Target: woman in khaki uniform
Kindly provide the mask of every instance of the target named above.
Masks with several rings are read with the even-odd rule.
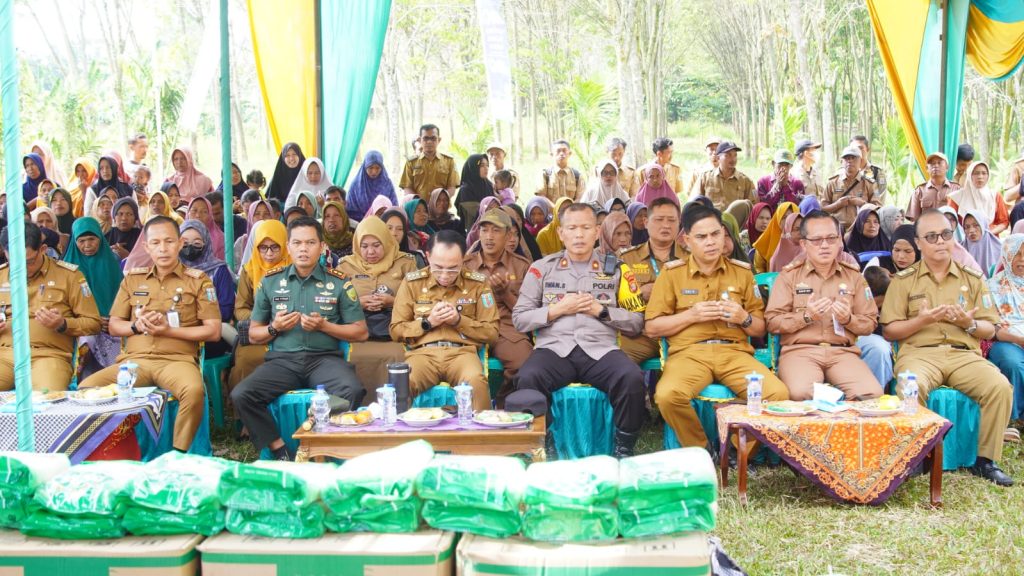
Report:
[[[276,220],[262,220],[253,229],[252,253],[240,273],[234,310],[235,321],[240,325],[239,335],[248,334],[247,326],[254,303],[254,295],[268,270],[288,265],[292,262],[286,248],[287,232],[284,224]],[[234,364],[231,370],[228,385],[229,392],[255,369],[263,363],[267,345],[247,344],[239,343],[235,350]]]
[[[391,341],[389,327],[396,293],[406,274],[417,269],[415,258],[399,251],[399,247],[384,222],[379,217],[371,216],[361,221],[355,230],[352,255],[344,257],[338,267],[353,283],[366,318],[370,340],[352,345],[350,361],[356,368],[357,377],[367,391],[365,403],[373,402],[376,397],[375,389],[388,380],[387,363],[404,361],[405,356],[404,345]]]

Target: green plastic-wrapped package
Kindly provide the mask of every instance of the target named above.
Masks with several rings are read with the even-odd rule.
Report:
[[[328,512],[325,517],[324,522],[327,529],[333,532],[360,532],[403,533],[416,531],[420,526],[421,522],[420,511],[422,503],[418,498],[412,496],[405,500],[399,501],[387,501],[375,506],[369,505],[350,515],[335,514]],[[373,497],[365,496],[364,503]]]
[[[225,526],[225,512],[219,505],[213,505],[192,513],[170,512],[131,504],[127,509],[122,521],[122,526],[129,532],[135,535],[155,535],[200,534],[207,536],[212,536],[222,531]]]
[[[456,504],[451,504],[441,501],[425,501],[422,510],[423,519],[435,529],[469,533],[495,538],[505,538],[519,533],[521,526],[521,516],[519,510],[509,511],[500,511]]]
[[[34,506],[34,494],[37,488],[54,477],[68,470],[71,466],[68,457],[63,454],[43,454],[0,451],[0,527],[18,528],[23,520],[30,514]]]
[[[318,501],[322,490],[333,483],[336,467],[332,464],[284,462],[278,461],[261,461],[251,464],[234,463],[228,466],[221,476],[218,495],[223,505],[229,508],[260,513],[290,513]]]
[[[438,501],[449,504],[498,511],[519,513],[525,481],[525,467],[520,459],[509,457],[487,456],[452,456],[438,455],[427,465],[416,480],[416,492],[422,499]]]
[[[20,531],[29,536],[70,540],[119,538],[125,534],[120,517],[88,513],[76,514],[65,514],[52,512],[38,507],[22,521]]]
[[[628,538],[635,538],[670,534],[689,531],[710,531],[715,529],[717,504],[697,504],[690,506],[684,500],[644,509],[634,510],[620,510],[619,524],[622,536]]]
[[[614,458],[602,455],[573,460],[533,463],[527,469],[524,502],[527,506],[542,504],[550,506],[585,506],[615,503],[619,478],[619,462]]]
[[[715,467],[708,452],[702,448],[693,447],[658,452],[621,460],[619,470],[618,505],[621,510],[639,510],[682,501],[692,508],[702,505],[709,505],[717,502],[717,480]]]
[[[261,512],[233,509],[228,508],[226,516],[226,528],[231,532],[244,535],[253,535],[274,538],[316,538],[322,536],[324,532],[324,510],[320,503],[316,503],[288,512]]]
[[[612,504],[571,506],[552,506],[538,504],[528,507],[523,517],[522,532],[524,536],[533,540],[551,542],[578,542],[616,539],[618,535],[618,510]]]
[[[222,473],[231,463],[222,459],[190,455],[173,451],[162,455],[144,466],[142,471],[132,484],[130,495],[133,502],[137,505],[173,513],[194,514],[212,507],[219,507],[218,487]]]
[[[68,515],[91,514],[120,517],[130,501],[129,492],[131,484],[144,467],[141,463],[127,461],[106,461],[102,462],[85,462],[72,467],[65,472],[56,476],[38,488],[35,495],[36,502],[49,511]]]
[[[393,502],[400,503],[412,498],[415,479],[435,455],[428,441],[416,440],[396,447],[362,455],[349,460],[338,468],[334,480],[323,492],[321,498],[332,515],[351,516],[362,511],[377,510]]]

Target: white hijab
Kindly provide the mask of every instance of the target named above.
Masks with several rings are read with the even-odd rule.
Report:
[[[629,199],[628,193],[623,189],[619,182],[618,177],[619,170],[611,160],[607,160],[596,167],[596,178],[592,181],[579,201],[583,203],[595,203],[603,207],[609,201],[616,198],[628,203]],[[611,186],[605,186],[601,177],[601,172],[609,165],[615,172],[616,176]]]
[[[995,219],[996,203],[995,193],[987,185],[980,190],[973,185],[972,175],[977,166],[984,165],[989,172],[991,182],[991,172],[986,162],[976,161],[969,166],[966,172],[965,184],[961,189],[950,194],[949,198],[957,204],[957,210],[961,219],[970,211],[977,210],[987,217],[989,223]]]
[[[317,200],[322,202],[327,189],[334,185],[327,174],[321,159],[314,157],[310,157],[305,160],[293,184],[285,203],[296,202],[299,191],[308,191],[312,192]],[[312,164],[316,164],[320,170],[321,174],[321,179],[318,184],[313,184],[309,182],[307,174],[309,168]]]

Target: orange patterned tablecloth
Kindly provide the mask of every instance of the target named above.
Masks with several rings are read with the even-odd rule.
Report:
[[[863,417],[851,409],[834,415],[818,412],[802,417],[782,417],[764,413],[758,416],[750,416],[745,405],[732,404],[720,406],[716,412],[720,438],[727,438],[730,425],[744,429],[832,496],[843,501],[865,504],[878,504],[885,501],[942,439],[951,425],[949,421],[923,407],[914,415],[901,414],[887,417]]]

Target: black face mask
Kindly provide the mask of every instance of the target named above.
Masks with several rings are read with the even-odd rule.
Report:
[[[179,254],[182,259],[189,261],[195,261],[202,255],[203,249],[199,247],[187,244],[180,250]]]

